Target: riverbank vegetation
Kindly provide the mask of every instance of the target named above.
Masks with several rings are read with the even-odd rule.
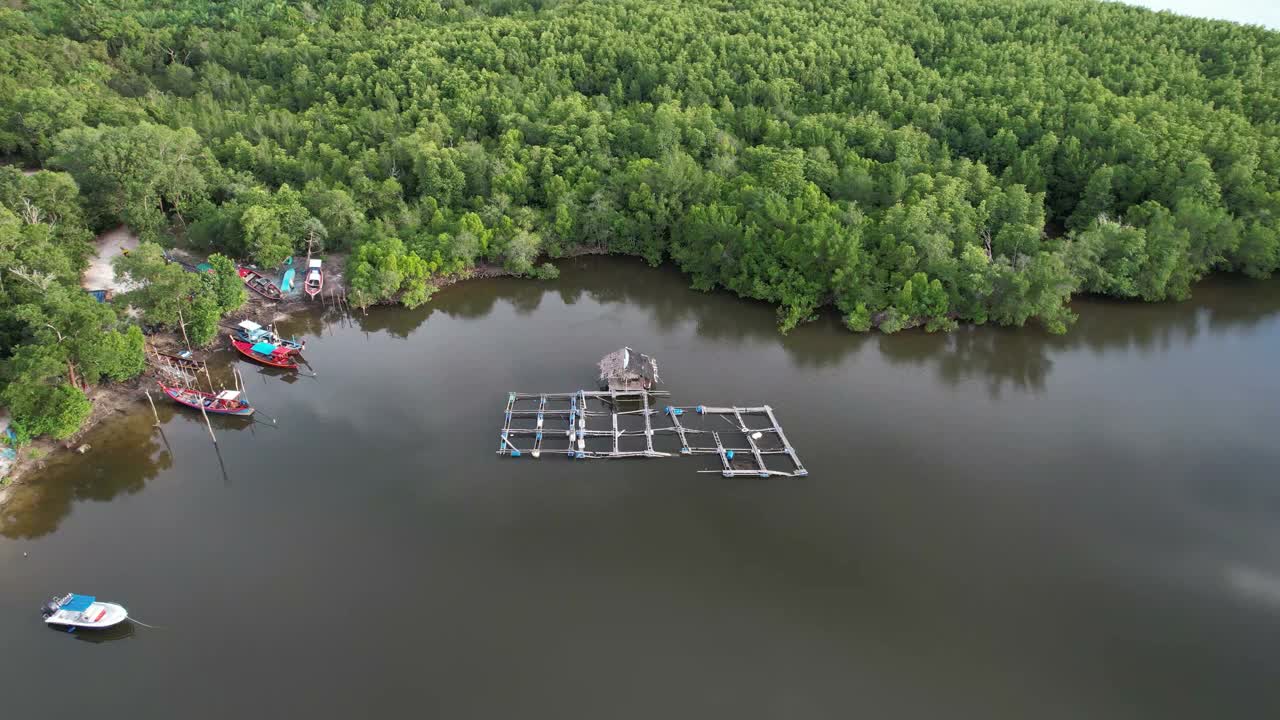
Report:
[[[232,261],[219,254],[210,257],[213,273],[194,274],[165,259],[158,245],[147,242],[115,261],[115,273],[135,288],[117,295],[113,302],[103,302],[80,287],[80,278],[93,252],[93,233],[86,225],[76,182],[66,173],[42,171],[27,175],[11,167],[0,167],[0,316],[0,344],[6,353],[0,366],[0,402],[8,411],[16,439],[22,444],[39,435],[62,440],[79,430],[93,408],[85,392],[103,381],[123,382],[141,374],[145,366],[143,326],[177,329],[181,320],[193,344],[204,344],[214,339],[221,316],[242,306],[247,296]]]
[[[853,329],[952,328],[957,322],[1036,323],[1060,333],[1073,321],[1067,302],[1078,291],[1148,301],[1186,298],[1195,280],[1215,270],[1265,276],[1280,262],[1280,33],[1084,0],[873,1],[385,0],[323,3],[155,1],[30,0],[0,13],[0,152],[24,164],[62,171],[3,182],[38,185],[47,231],[20,218],[25,195],[2,189],[14,237],[4,261],[7,405],[78,404],[49,377],[72,356],[94,377],[127,376],[137,365],[48,331],[49,302],[77,317],[75,328],[132,349],[138,340],[109,307],[90,306],[72,290],[93,230],[124,222],[148,242],[170,242],[173,233],[197,250],[273,265],[311,240],[329,251],[351,251],[347,282],[357,304],[426,302],[434,278],[485,266],[525,275],[554,273],[540,261],[590,249],[676,262],[699,288],[720,288],[777,304],[783,331],[834,305]],[[235,299],[165,266],[145,244],[119,268],[144,285],[134,296],[148,322],[170,324],[184,302],[200,336]],[[21,396],[42,383],[13,383],[23,373],[45,378],[39,399]],[[58,292],[31,295],[33,271]],[[36,247],[57,247],[38,263]]]
[[[143,336],[138,326],[122,323],[114,307],[99,302],[79,288],[79,277],[92,251],[92,232],[86,227],[75,182],[65,173],[40,172],[27,176],[13,168],[0,168],[0,283],[0,344],[6,351],[0,370],[0,401],[8,409],[16,436],[22,442],[40,434],[62,439],[78,430],[92,408],[82,389],[104,380],[126,380],[143,370]]]

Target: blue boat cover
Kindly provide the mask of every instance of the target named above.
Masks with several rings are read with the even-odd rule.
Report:
[[[274,353],[277,348],[277,346],[273,344],[264,342],[260,342],[252,345],[252,350],[257,353],[269,356]]]
[[[60,606],[60,609],[73,612],[84,612],[95,602],[96,598],[91,596],[72,594],[70,600]]]
[[[291,290],[295,274],[295,270],[291,268],[284,273],[281,283],[281,289],[284,291],[289,291]]]

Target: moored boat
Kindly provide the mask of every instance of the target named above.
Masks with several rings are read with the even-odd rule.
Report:
[[[253,343],[265,342],[278,345],[292,352],[299,352],[305,349],[305,341],[300,341],[292,338],[288,339],[283,338],[272,330],[264,328],[258,323],[248,320],[243,320],[236,325],[235,332],[237,338],[246,342]]]
[[[189,351],[185,351],[186,355],[163,353],[157,352],[156,355],[165,359],[170,365],[181,368],[191,370],[199,370],[205,368],[205,363],[192,357]]]
[[[231,342],[233,347],[244,356],[259,363],[269,366],[296,370],[298,366],[296,362],[290,358],[291,351],[270,343],[261,342],[257,343],[252,343],[237,339],[231,335]]]
[[[236,270],[248,288],[263,297],[272,300],[281,300],[283,296],[281,289],[273,283],[270,279],[254,270],[240,265]]]
[[[167,386],[163,383],[158,383],[165,394],[178,403],[198,410],[202,409],[209,413],[242,416],[248,416],[253,414],[254,410],[242,397],[240,392],[232,390],[225,390],[216,394],[209,393],[193,389]]]
[[[319,259],[310,259],[308,262],[308,269],[304,284],[304,290],[309,296],[313,298],[323,290],[324,278],[322,267],[322,261]]]
[[[54,597],[42,607],[42,614],[46,624],[72,628],[105,628],[113,626],[127,619],[128,614],[125,608],[117,604],[97,601],[95,597],[71,593],[61,597]]]

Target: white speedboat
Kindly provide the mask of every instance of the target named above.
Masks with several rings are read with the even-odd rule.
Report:
[[[72,628],[106,628],[121,623],[129,617],[125,608],[117,604],[97,601],[96,597],[76,594],[68,594],[61,598],[55,597],[44,605],[42,612],[45,622],[50,625]]]

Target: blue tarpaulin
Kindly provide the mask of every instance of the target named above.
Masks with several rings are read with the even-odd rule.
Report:
[[[72,594],[70,600],[60,606],[60,609],[73,612],[83,612],[89,608],[97,599],[93,596],[89,596]]]
[[[278,348],[274,344],[262,342],[264,343],[257,343],[252,346],[252,350],[257,353],[265,355],[271,355]]]

